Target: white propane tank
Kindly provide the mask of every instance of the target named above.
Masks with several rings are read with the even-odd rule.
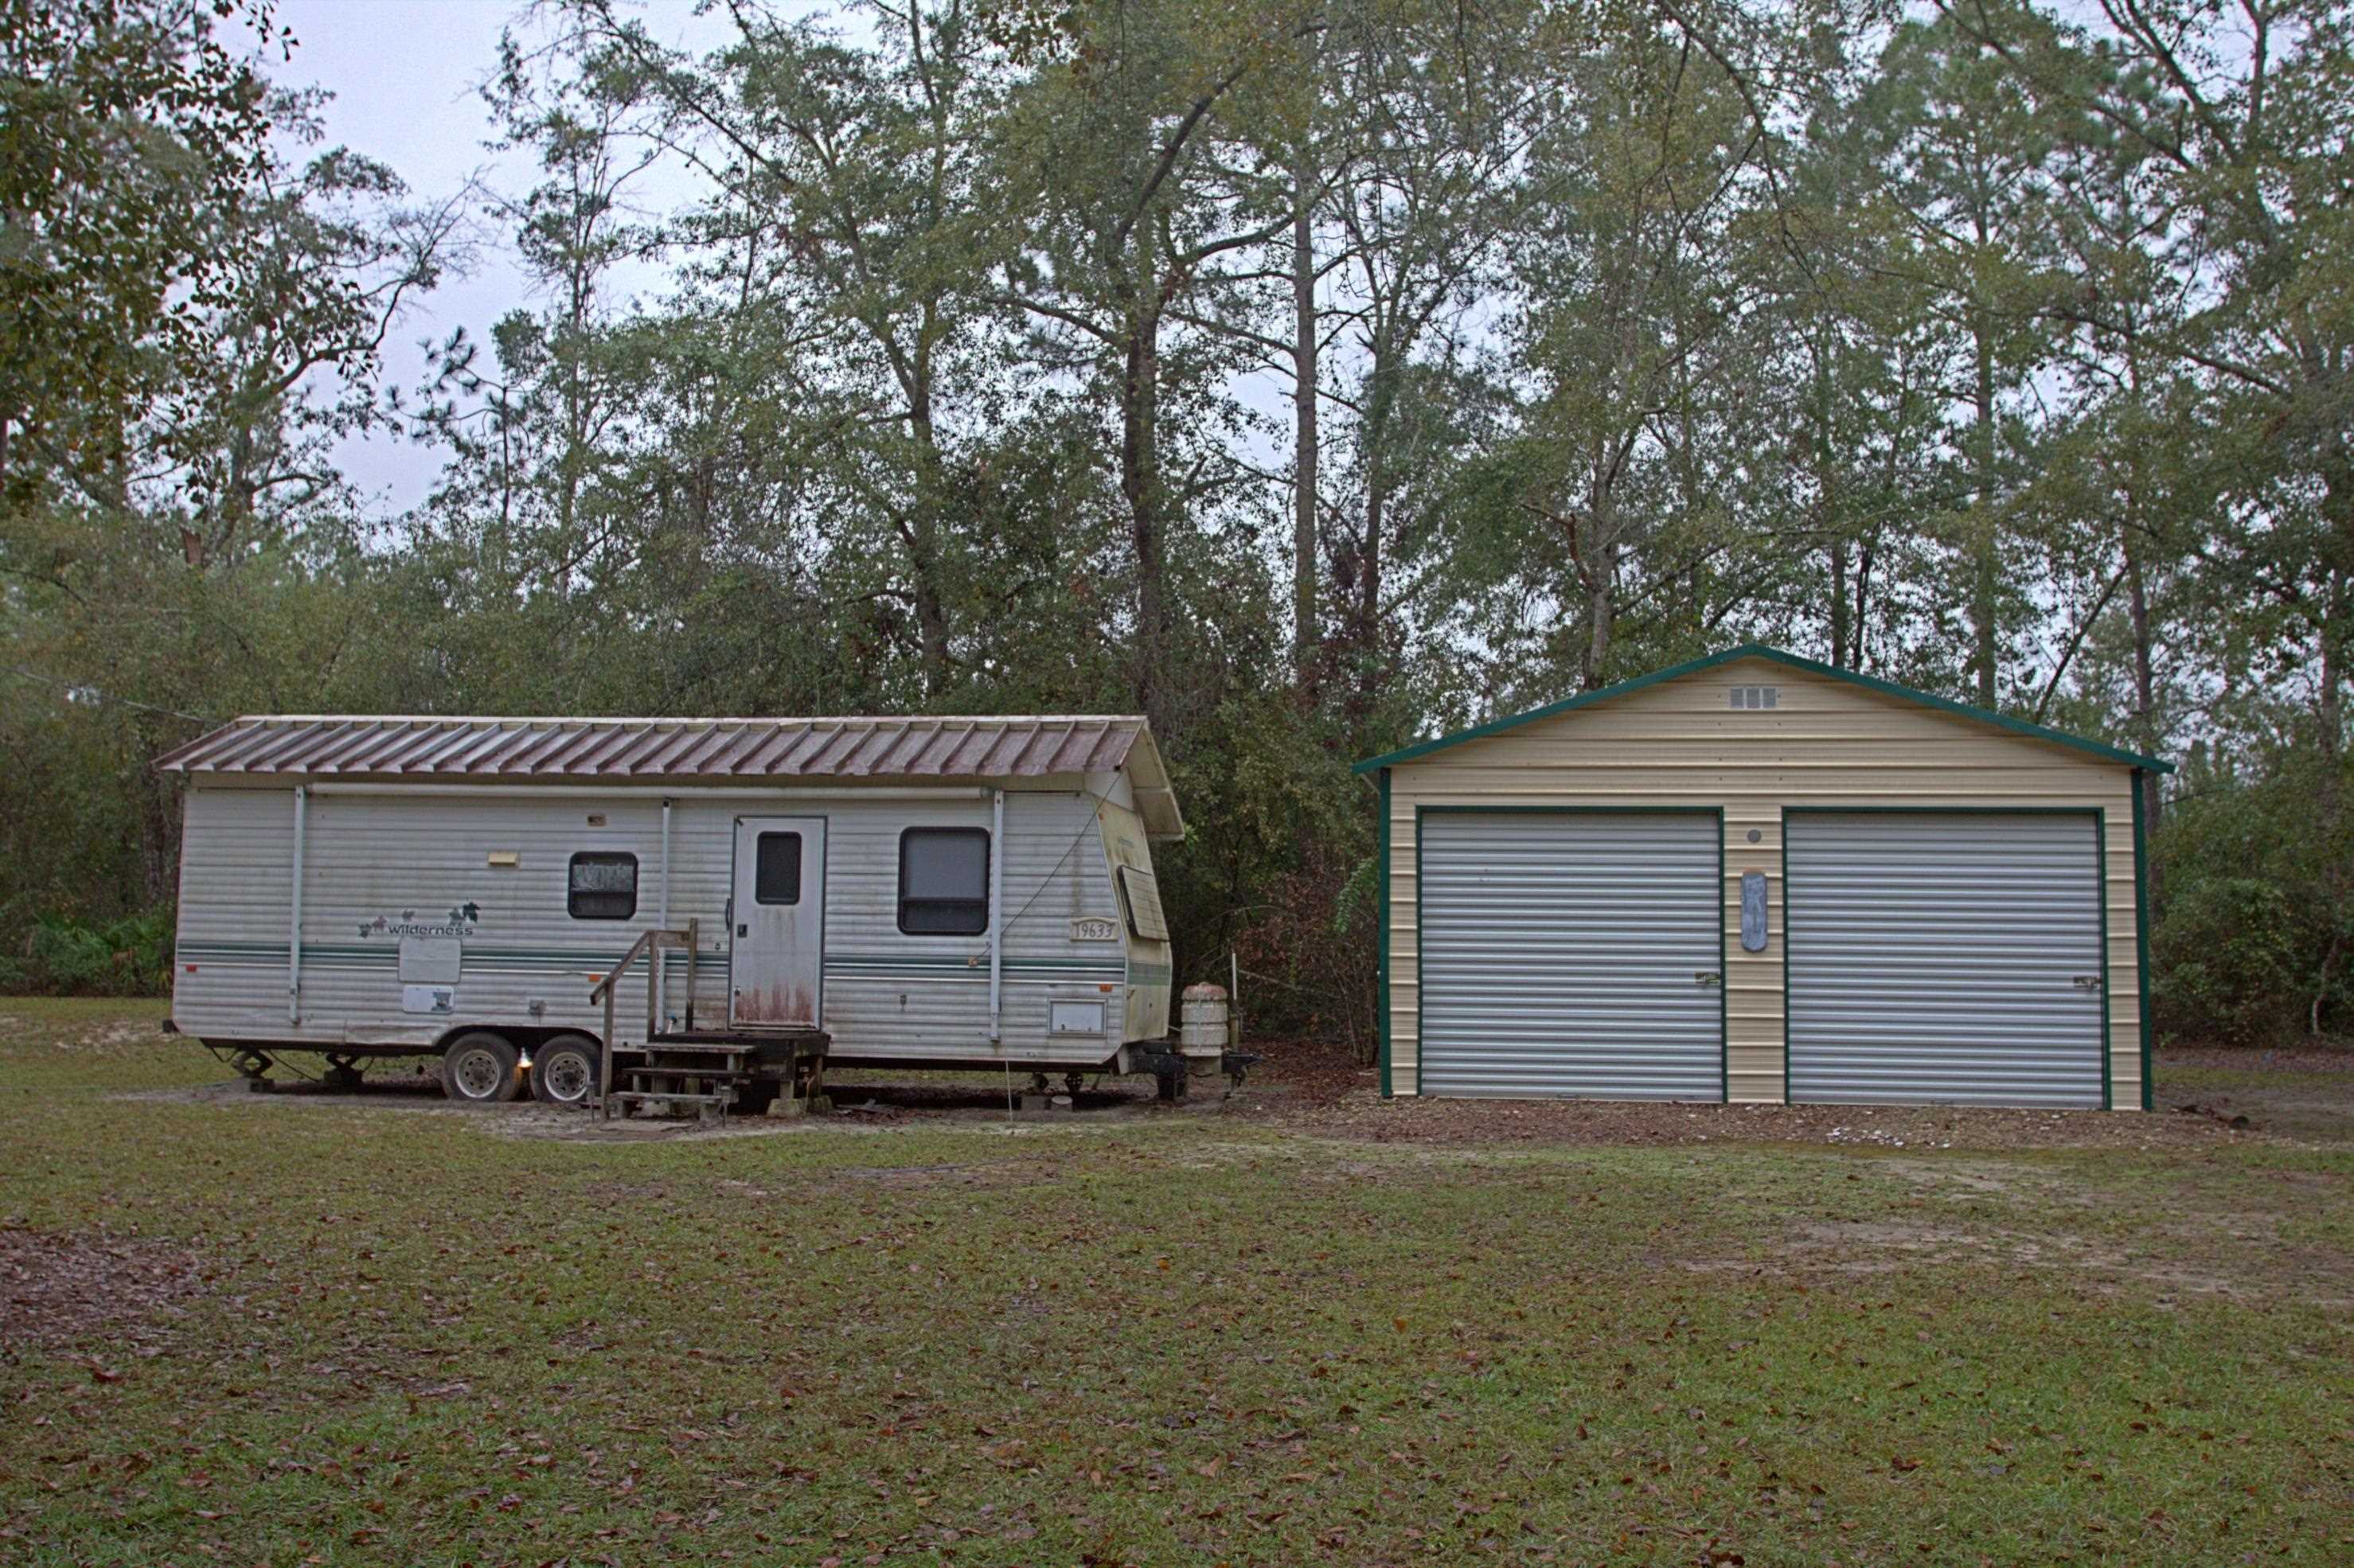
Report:
[[[1214,1079],[1219,1075],[1229,1033],[1229,1008],[1226,990],[1210,982],[1188,986],[1182,995],[1179,1050],[1185,1062],[1188,1079]]]

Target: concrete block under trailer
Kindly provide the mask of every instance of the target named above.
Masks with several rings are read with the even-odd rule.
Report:
[[[446,1090],[460,1100],[506,1100],[525,1083],[549,1103],[583,1104],[596,1096],[608,1012],[590,992],[648,932],[694,932],[691,955],[683,939],[614,977],[615,1061],[631,1062],[663,1043],[733,1042],[755,1077],[736,1097],[756,1106],[825,1061],[843,1065],[1160,1073],[1170,1085],[1170,950],[1144,829],[1122,773],[1068,789],[918,785],[810,789],[191,779],[186,805],[172,1026],[218,1049],[256,1080],[288,1052],[317,1053],[346,1085],[373,1059],[438,1056]]]

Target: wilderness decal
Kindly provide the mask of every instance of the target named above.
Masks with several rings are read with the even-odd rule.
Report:
[[[416,908],[404,909],[397,917],[384,915],[358,924],[358,936],[365,939],[380,934],[396,938],[469,938],[482,916],[478,904],[472,901],[449,908],[440,919],[419,921]]]

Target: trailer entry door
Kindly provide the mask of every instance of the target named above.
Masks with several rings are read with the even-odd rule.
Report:
[[[729,1022],[738,1028],[814,1029],[820,1027],[826,820],[813,817],[742,817],[736,821],[733,877]]]

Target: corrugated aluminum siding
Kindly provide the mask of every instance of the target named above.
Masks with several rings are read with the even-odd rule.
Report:
[[[308,806],[300,1023],[286,1019],[292,789],[204,787],[188,792],[173,1018],[196,1038],[427,1045],[461,1023],[601,1028],[601,1009],[588,1002],[588,986],[645,930],[658,925],[662,853],[660,800],[628,794],[550,798],[314,794]],[[1121,943],[1073,941],[1074,920],[1118,921],[1119,914],[1091,797],[1063,791],[1008,791],[1002,845],[1005,925],[1001,1044],[989,1042],[987,937],[907,937],[896,926],[897,837],[909,825],[991,826],[988,800],[886,800],[797,796],[779,810],[827,819],[823,1020],[840,1056],[949,1058],[1068,1066],[1096,1066],[1118,1051],[1129,964]],[[705,1025],[726,1016],[734,819],[770,811],[764,802],[682,793],[675,804],[670,846],[672,924],[700,921],[695,1016]],[[472,905],[452,1015],[403,1014],[393,921],[435,921]],[[582,850],[634,853],[639,863],[637,912],[626,922],[572,919],[564,896],[569,855]],[[1101,1040],[1049,1033],[1054,1000],[1102,1001],[1108,1025]],[[642,960],[620,984],[616,1016],[626,1040],[642,1032],[645,998]],[[685,959],[673,954],[668,1007],[684,1012]],[[489,865],[490,852],[514,853],[514,866]]]
[[[2094,814],[1797,813],[1787,822],[1790,1099],[1816,1103],[1944,1103],[2092,1108],[2103,1104],[2102,878]]]
[[[1712,813],[1437,812],[1421,820],[1424,1092],[1442,1095],[1713,1100],[1723,1099],[1722,991],[1721,972],[1718,818]]]

